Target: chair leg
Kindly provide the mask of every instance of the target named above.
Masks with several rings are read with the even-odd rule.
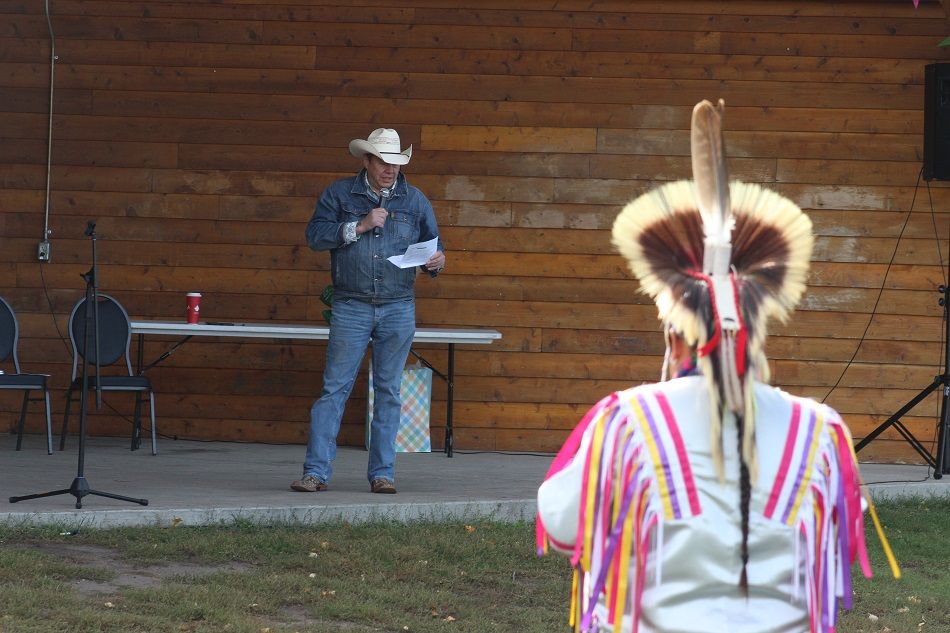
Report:
[[[48,455],[53,455],[53,437],[51,415],[51,410],[50,397],[48,389],[44,389],[45,406],[47,434],[47,445]]]
[[[152,456],[157,455],[157,434],[155,408],[154,392],[150,391],[149,393],[150,405],[149,405],[151,421],[151,430]]]
[[[71,406],[73,391],[73,386],[71,385],[67,392],[67,399],[63,423],[61,433],[59,450],[63,451],[65,447],[65,440],[68,427],[68,422]]]
[[[18,433],[16,447],[17,451],[21,450],[23,436],[25,425],[25,419],[28,405],[30,390],[25,390],[24,395],[18,427]]]

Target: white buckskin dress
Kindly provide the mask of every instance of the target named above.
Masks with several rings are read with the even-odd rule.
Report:
[[[741,528],[738,448],[735,419],[728,414],[723,421],[725,481],[720,482],[712,459],[708,387],[702,376],[694,375],[613,393],[592,408],[562,448],[538,492],[538,551],[551,547],[570,556],[575,570],[570,622],[577,631],[643,633],[832,633],[839,604],[851,608],[850,564],[858,559],[866,576],[870,574],[864,539],[863,502],[858,471],[849,431],[834,409],[760,383],[754,385],[758,478],[752,480],[748,544],[748,596],[739,589]]]

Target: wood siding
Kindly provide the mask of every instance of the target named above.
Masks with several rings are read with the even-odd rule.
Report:
[[[776,385],[824,400],[842,412],[860,439],[941,373],[944,330],[937,286],[945,282],[950,234],[950,189],[921,180],[925,64],[949,59],[938,43],[950,33],[945,8],[937,2],[743,1],[529,0],[513,11],[511,2],[430,0],[337,2],[57,0],[51,3],[56,52],[50,208],[52,260],[36,261],[44,226],[51,41],[41,0],[0,0],[0,292],[18,310],[23,367],[52,374],[58,426],[71,364],[65,326],[91,258],[85,223],[96,219],[100,290],[118,298],[134,318],[184,319],[184,293],[200,290],[204,319],[322,323],[319,291],[329,282],[328,255],[307,249],[303,230],[325,185],[358,169],[345,146],[377,126],[395,127],[415,151],[405,174],[433,200],[449,259],[442,277],[417,282],[419,326],[496,328],[505,336],[492,346],[460,346],[457,356],[456,449],[554,451],[586,408],[610,391],[657,378],[663,349],[655,312],[608,243],[611,222],[624,203],[654,185],[690,176],[688,125],[692,105],[701,98],[726,99],[726,138],[733,177],[766,184],[797,202],[815,221],[817,240],[808,293],[790,323],[775,326],[768,346]],[[196,338],[150,372],[157,389],[159,431],[165,436],[304,443],[310,405],[320,390],[325,344],[315,342]],[[112,394],[89,421],[93,434],[127,434],[131,401]],[[366,392],[364,372],[346,410],[341,443],[361,444]],[[864,459],[919,461],[907,443],[891,430],[861,453]],[[933,395],[904,420],[929,447],[940,401]],[[441,446],[446,391],[436,380],[433,405],[434,445]],[[0,429],[15,427],[18,398],[2,395]],[[439,368],[447,362],[444,346],[417,347]],[[172,341],[152,339],[145,356],[156,358]],[[42,416],[35,404],[28,428],[40,433]]]

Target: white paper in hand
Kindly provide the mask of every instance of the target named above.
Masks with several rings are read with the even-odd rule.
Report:
[[[424,242],[416,243],[409,246],[404,254],[390,257],[387,260],[400,268],[406,268],[423,265],[436,253],[438,246],[438,237]]]

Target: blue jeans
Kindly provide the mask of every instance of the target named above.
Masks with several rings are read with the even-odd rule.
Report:
[[[366,349],[371,339],[373,348],[372,360],[374,395],[374,407],[367,474],[368,480],[383,478],[395,481],[395,438],[399,427],[401,410],[400,388],[402,375],[415,330],[414,299],[376,305],[353,299],[339,299],[333,302],[323,388],[320,398],[312,405],[309,439],[303,471],[304,476],[311,475],[323,482],[329,482],[332,475],[332,462],[336,455],[336,443],[346,402],[351,392]]]

